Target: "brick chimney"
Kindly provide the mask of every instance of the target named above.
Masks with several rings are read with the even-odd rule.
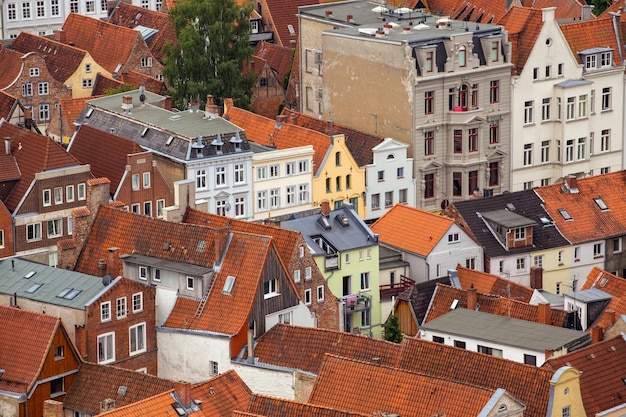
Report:
[[[473,284],[473,282],[470,287],[467,291],[467,309],[472,310],[476,310],[477,302],[477,291]]]
[[[543,271],[542,267],[535,266],[531,266],[530,271],[530,287],[534,289],[541,290],[543,285],[542,283],[543,281]]]
[[[61,402],[50,399],[44,401],[43,417],[63,417],[63,403]]]
[[[573,193],[578,193],[577,178],[576,176],[572,175],[568,175],[568,176],[564,178],[568,191],[568,192]]]
[[[545,352],[545,360],[547,360],[552,357],[553,353],[554,355],[554,350],[548,349],[546,349]]]
[[[537,322],[541,324],[547,324],[547,325],[551,324],[551,305],[548,303],[542,303],[538,305],[538,315]]]
[[[330,206],[329,202],[325,201],[321,203],[321,210],[322,214],[327,215],[329,215],[330,211]]]
[[[615,311],[612,309],[608,309],[604,311],[611,325],[615,323]]]
[[[104,277],[105,274],[106,276],[107,267],[107,263],[105,259],[99,259],[98,262],[97,269],[97,273],[99,277]]]
[[[56,29],[58,30],[54,30],[54,39],[59,42],[62,43],[66,43],[66,33],[65,31],[61,29]]]
[[[185,408],[189,408],[192,402],[191,391],[191,384],[187,382],[179,381],[174,381],[174,389],[177,396],[180,401]]]
[[[119,247],[108,247],[107,264],[108,268],[107,269],[107,273],[111,275],[114,280],[118,275],[122,275],[119,270]]]
[[[600,326],[595,326],[591,328],[591,334],[592,344],[594,344],[602,341],[603,339],[603,328]]]

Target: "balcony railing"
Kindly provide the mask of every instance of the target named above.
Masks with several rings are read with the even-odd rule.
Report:
[[[363,311],[371,308],[371,296],[364,294],[352,294],[341,297],[345,303],[345,310],[346,314],[351,314]]]
[[[380,296],[395,296],[407,289],[415,284],[415,281],[401,274],[400,280],[401,281],[397,283],[380,285],[379,288]]]

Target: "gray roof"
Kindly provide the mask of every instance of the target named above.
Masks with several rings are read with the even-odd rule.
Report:
[[[555,84],[555,86],[564,88],[575,87],[583,85],[591,84],[594,82],[587,80],[568,80],[561,82],[562,83]]]
[[[588,289],[574,292],[569,292],[564,295],[574,300],[581,301],[586,303],[600,301],[608,300],[613,299],[611,295],[595,287],[593,287]]]
[[[187,263],[175,262],[153,257],[135,254],[124,254],[119,257],[124,261],[139,265],[149,265],[156,268],[186,274],[192,276],[201,276],[213,271],[213,268],[188,264]]]
[[[535,351],[556,350],[588,335],[586,333],[574,330],[491,314],[463,308],[458,308],[425,324],[421,328],[429,331],[438,332],[510,346],[528,349]]]
[[[351,204],[345,203],[342,208],[331,211],[327,217],[321,214],[285,221],[281,223],[281,227],[288,229],[300,231],[304,237],[305,241],[314,255],[321,255],[325,253],[312,239],[313,236],[322,236],[339,252],[378,245],[378,238],[356,213]],[[343,215],[348,219],[347,226],[343,226],[337,221],[337,217]],[[319,220],[324,217],[327,219],[328,228],[324,228]]]
[[[512,212],[506,209],[500,209],[498,210],[490,211],[480,213],[484,218],[493,222],[500,225],[504,226],[508,228],[515,228],[527,226],[533,226],[538,223],[518,214]]]
[[[17,258],[0,260],[0,293],[10,295],[16,294],[20,298],[82,310],[97,295],[106,289],[103,285],[101,278],[76,272],[31,262]],[[67,289],[72,289],[77,291],[64,291]],[[64,293],[65,297],[59,295]]]

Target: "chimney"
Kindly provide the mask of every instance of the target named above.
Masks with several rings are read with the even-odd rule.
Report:
[[[570,193],[578,193],[577,178],[576,176],[572,175],[568,175],[564,180]]]
[[[354,20],[353,15],[347,15],[347,18],[346,19],[348,23],[354,23]]]
[[[54,31],[54,39],[59,42],[62,43],[66,43],[66,33],[65,31],[61,29],[58,29]]]
[[[127,113],[125,112],[131,113],[131,109],[133,108],[133,101],[132,96],[128,95],[123,95],[122,98],[122,106],[123,112]]]
[[[253,364],[254,364],[254,323],[253,321],[249,322],[247,336],[248,358],[248,363]]]
[[[191,390],[191,384],[187,382],[175,381],[174,384],[174,389],[177,396],[180,401],[185,408],[190,408],[192,403]]]
[[[328,201],[325,201],[321,203],[321,210],[322,214],[327,215],[329,215],[330,211],[330,205]]]
[[[10,155],[11,153],[11,139],[9,138],[5,138],[5,151],[6,155]]]
[[[274,134],[272,134],[270,133],[268,137],[267,146],[274,147],[275,147]]]
[[[554,353],[554,350],[548,349],[546,349],[545,352],[545,358],[546,362],[549,358],[551,358]]]
[[[326,122],[326,134],[329,135],[333,135],[334,133],[334,124],[332,120],[330,120]]]
[[[390,24],[385,24],[383,27],[383,31],[385,35],[389,35],[389,33],[393,31],[393,26]]]
[[[594,344],[602,341],[603,339],[603,328],[600,326],[595,326],[591,328],[591,334],[592,344]]]
[[[532,266],[531,265],[530,274],[530,287],[534,289],[540,290],[542,289],[543,275],[543,271],[542,267]]]
[[[605,312],[607,320],[609,320],[610,324],[611,325],[615,323],[615,311],[612,309],[606,309]]]
[[[234,104],[233,99],[231,98],[226,98],[223,103],[224,105],[224,114],[227,115],[230,108],[235,107]]]
[[[210,114],[219,115],[219,107],[215,104],[213,95],[208,94],[206,100],[205,111]]]
[[[406,34],[411,32],[411,28],[409,27],[403,27],[403,33]]]
[[[325,13],[326,17],[328,18],[332,17],[332,10],[326,10]]]
[[[108,249],[107,262],[108,268],[107,272],[113,277],[111,278],[115,278],[119,275],[121,275],[119,269],[119,247],[110,247]]]
[[[467,309],[472,310],[476,310],[477,302],[477,291],[473,284],[473,282],[470,287],[467,291]]]
[[[166,96],[163,102],[163,109],[171,111],[172,109],[172,100],[171,96]]]
[[[594,6],[586,4],[585,3],[582,7],[582,12],[581,19],[584,21],[586,21],[590,19],[592,11]]]
[[[378,38],[383,38],[385,34],[386,33],[382,30],[377,30],[375,33],[375,37]]]
[[[98,262],[97,269],[97,273],[99,277],[104,277],[104,276],[106,273],[107,267],[107,263],[105,259],[99,259]]]
[[[44,401],[43,417],[63,417],[63,403],[61,402],[50,399]]]
[[[538,323],[543,324],[550,325],[551,323],[551,307],[549,303],[542,303],[538,305]]]
[[[219,264],[222,258],[222,255],[225,249],[226,242],[230,229],[230,223],[225,227],[220,228],[215,230],[214,247],[214,263]]]

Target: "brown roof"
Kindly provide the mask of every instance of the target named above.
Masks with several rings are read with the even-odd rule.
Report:
[[[466,290],[473,285],[479,293],[489,294],[509,298],[524,302],[529,303],[533,293],[533,289],[520,284],[495,275],[457,265],[457,273],[461,288]]]
[[[92,94],[94,96],[102,96],[110,94],[111,91],[117,91],[124,88],[126,85],[121,81],[113,78],[101,73],[98,73],[95,78],[93,85]]]
[[[181,417],[173,406],[177,403],[172,390],[135,402],[121,407],[116,406],[113,410],[97,414],[103,417],[137,417],[151,416],[168,417]],[[191,411],[185,415],[196,417],[209,417],[209,415],[204,413],[201,408],[197,411]]]
[[[237,409],[244,410],[248,406],[252,393],[250,389],[234,370],[229,370],[219,375],[204,382],[192,385],[192,398],[202,401],[202,410],[207,416],[230,417],[232,411]]]
[[[6,122],[0,122],[0,137],[10,139],[11,143],[11,151],[19,167],[21,174],[21,179],[5,201],[5,205],[12,212],[16,209],[21,200],[28,190],[37,173],[49,170],[79,165],[79,161],[68,153],[57,143],[52,139],[21,128]]]
[[[621,66],[618,40],[615,33],[612,19],[595,19],[560,25],[561,30],[579,64],[583,64],[579,52],[589,48],[600,47],[605,47],[613,49],[613,61],[615,66]]]
[[[345,126],[336,124],[306,115],[284,107],[282,114],[287,116],[286,122],[292,124],[320,132],[326,134],[344,134],[347,147],[357,163],[361,167],[373,163],[373,154],[372,149],[383,141],[384,138],[376,136]]]
[[[564,237],[574,244],[622,235],[626,229],[626,195],[614,191],[626,188],[626,171],[616,171],[618,172],[578,179],[576,188],[577,192],[570,192],[564,184],[557,184],[536,188],[535,191],[545,203],[545,208]],[[602,210],[594,199],[600,197],[608,209]],[[567,220],[561,210],[566,210],[571,219]]]
[[[292,68],[293,56],[291,47],[282,46],[262,41],[257,44],[254,51],[253,56],[265,60],[276,73],[279,81],[283,85],[285,78]]]
[[[521,73],[539,35],[540,31],[543,26],[543,14],[542,9],[512,6],[500,20],[499,24],[505,27],[508,32],[511,45],[511,61],[515,67],[516,75]]]
[[[61,319],[57,317],[12,307],[1,305],[0,310],[0,365],[4,371],[0,383],[0,390],[17,393],[26,393],[30,390],[38,379],[56,334],[61,325]],[[15,336],[17,330],[19,338]]]
[[[12,43],[10,47],[22,53],[35,52],[41,54],[44,58],[49,72],[58,82],[66,82],[79,68],[87,53],[85,50],[44,37],[24,31],[22,31]]]
[[[626,337],[622,332],[620,336],[594,344],[565,355],[549,360],[541,367],[554,371],[563,366],[571,366],[581,371],[580,384],[583,403],[588,416],[593,416],[601,412],[623,403],[626,396],[626,385],[624,381],[626,366]]]
[[[274,31],[276,43],[288,47],[292,47],[290,40],[297,41],[299,34],[298,7],[310,5],[319,3],[319,1],[313,0],[263,0],[262,13],[264,22],[270,21],[273,33]],[[289,30],[289,25],[291,25],[294,32],[293,36]]]
[[[131,55],[138,39],[141,38],[141,34],[135,30],[115,25],[90,17],[74,13],[70,13],[64,23],[62,28],[66,33],[67,42],[74,42],[75,46],[89,52],[96,62],[112,73],[114,73],[119,64],[125,64]]]
[[[327,355],[309,398],[309,403],[335,408],[342,408],[369,414],[382,411],[405,416],[430,416],[442,414],[448,417],[478,416],[495,394],[495,389],[490,389],[416,373],[401,369],[397,369],[330,355]]]
[[[164,56],[162,53],[162,49],[166,42],[177,43],[174,27],[168,14],[147,9],[123,2],[120,2],[115,8],[108,21],[113,24],[133,29],[138,26],[141,26],[159,30],[152,38],[150,38],[147,42],[153,56],[162,63]]]
[[[120,78],[122,82],[132,86],[132,87],[137,88],[140,86],[144,86],[146,90],[160,95],[165,94],[167,89],[164,81],[161,81],[156,78],[150,76],[136,71],[131,70],[120,74]]]
[[[427,256],[444,237],[454,223],[454,221],[450,218],[405,205],[397,204],[386,213],[371,226],[372,231],[379,235],[379,241],[384,244],[422,256]],[[397,230],[411,230],[413,233],[398,233]]]
[[[477,292],[477,305],[476,310],[487,313],[534,322],[539,322],[539,306],[513,299]],[[458,300],[458,306],[455,308],[467,308],[467,290],[464,290],[442,284],[437,284],[424,323],[431,321],[447,313],[451,310],[451,306],[454,300]],[[554,326],[565,327],[567,323],[567,311],[555,309],[550,309],[550,324]]]
[[[17,98],[3,91],[0,91],[0,118],[3,118],[8,121],[10,117],[15,108],[20,104]]]
[[[127,155],[132,154],[146,152],[135,142],[94,128],[87,124],[83,124],[78,129],[72,140],[68,149],[69,153],[84,164],[90,164],[92,174],[96,177],[107,177],[111,182],[111,193],[116,192],[120,182],[126,172],[127,160]]]
[[[3,89],[10,86],[14,83],[21,72],[22,66],[22,55],[24,54],[4,48],[0,50],[0,66],[2,67],[2,71],[0,71],[0,88]]]
[[[65,136],[71,136],[76,130],[76,126],[74,123],[84,108],[87,101],[101,96],[90,96],[92,97],[71,98],[67,98],[59,99],[59,106],[62,112],[66,122],[65,127],[70,128],[71,134]]]
[[[611,295],[612,297],[608,305],[598,319],[594,324],[600,326],[606,330],[613,324],[614,316],[626,314],[626,279],[612,274],[597,267],[593,267],[580,289],[585,290],[595,288],[603,291]]]
[[[247,409],[247,412],[253,415],[290,417],[372,417],[370,413],[360,413],[326,407],[300,402],[257,394],[253,394]],[[281,414],[276,414],[279,409]]]
[[[115,407],[123,407],[168,391],[174,387],[174,382],[143,373],[108,365],[101,365],[93,363],[83,363],[68,390],[64,400],[64,407],[93,415],[100,414],[100,401],[109,398],[115,400]],[[127,388],[122,394],[119,389],[122,385]]]

